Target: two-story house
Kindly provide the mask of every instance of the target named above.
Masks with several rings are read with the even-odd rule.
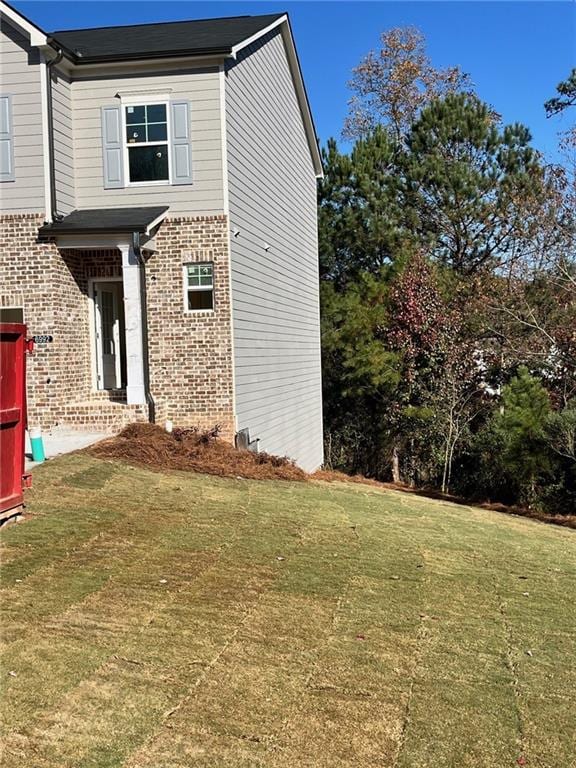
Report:
[[[261,450],[291,457],[309,471],[323,463],[317,243],[316,180],[323,172],[316,136],[288,17],[283,14],[74,30],[46,33],[8,4],[0,2],[0,320],[25,321],[31,334],[51,334],[53,342],[39,347],[28,362],[28,404],[30,425],[117,429],[129,421],[142,420],[209,427],[220,423],[225,439],[248,441]]]

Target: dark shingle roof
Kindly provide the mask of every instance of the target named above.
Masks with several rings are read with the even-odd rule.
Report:
[[[136,232],[145,233],[149,226],[168,210],[168,206],[156,206],[154,207],[135,207],[103,209],[75,210],[61,220],[42,226],[39,231],[41,235],[87,234],[126,233]]]
[[[261,31],[286,14],[259,15],[201,20],[59,31],[49,34],[55,43],[78,63],[125,59],[133,59],[190,54],[195,55],[229,53],[234,46]]]

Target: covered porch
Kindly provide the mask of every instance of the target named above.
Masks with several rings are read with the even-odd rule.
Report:
[[[83,357],[82,379],[61,403],[62,422],[74,428],[95,428],[112,431],[129,421],[155,418],[154,402],[149,389],[145,261],[154,250],[153,236],[167,213],[168,207],[134,208],[75,211],[60,220],[43,226],[39,235],[54,242],[78,289],[81,307],[75,308],[78,328],[78,342],[69,354]]]

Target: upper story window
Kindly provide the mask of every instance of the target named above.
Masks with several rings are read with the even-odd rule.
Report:
[[[120,189],[131,186],[162,185],[188,185],[193,183],[192,122],[191,104],[189,100],[144,95],[137,98],[120,96],[120,102],[101,107],[103,171],[103,189]]]
[[[125,119],[126,139],[128,158],[128,179],[130,183],[169,181],[170,175],[168,114],[167,105],[163,104],[131,105],[125,107]]]

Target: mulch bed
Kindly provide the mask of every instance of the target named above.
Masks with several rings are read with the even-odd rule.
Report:
[[[197,429],[175,429],[169,434],[160,425],[141,423],[127,425],[117,436],[98,443],[87,449],[89,453],[100,458],[117,459],[159,470],[183,470],[228,477],[238,477],[261,480],[307,481],[310,476],[287,458],[237,449],[219,438],[219,427],[209,431],[201,431]]]

